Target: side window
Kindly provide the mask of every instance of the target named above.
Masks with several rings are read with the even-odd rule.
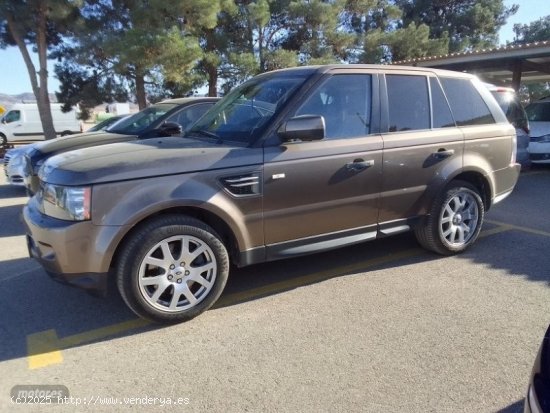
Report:
[[[386,75],[386,79],[389,110],[389,132],[430,129],[429,101],[427,79],[425,76],[410,75]]]
[[[429,81],[430,81],[430,86],[432,101],[433,124],[433,128],[439,128],[452,127],[456,126],[451,112],[447,100],[444,95],[438,80],[432,76]]]
[[[3,119],[6,122],[4,123],[9,123],[17,121],[19,121],[21,117],[21,114],[19,110],[12,110],[5,115]]]
[[[339,74],[331,77],[312,93],[297,111],[294,116],[305,115],[320,115],[324,117],[326,126],[326,135],[327,139],[333,139],[364,136],[370,134],[371,112],[371,95],[372,76],[365,74]]]
[[[462,126],[472,125],[493,124],[495,121],[488,107],[475,87],[469,79],[444,78],[440,78],[442,85],[451,107],[452,112],[456,121],[457,125]]]
[[[166,121],[171,122],[175,122],[181,125],[183,130],[185,130],[198,120],[203,115],[212,107],[214,103],[204,103],[200,104],[196,104],[192,105],[186,107],[180,111],[170,116]]]

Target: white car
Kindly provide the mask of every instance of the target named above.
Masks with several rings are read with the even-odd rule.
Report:
[[[11,185],[20,186],[24,186],[24,182],[25,168],[26,163],[24,158],[27,153],[32,149],[32,144],[24,146],[7,150],[4,156],[4,171],[8,181]]]
[[[548,97],[531,103],[525,108],[529,120],[531,133],[531,140],[529,146],[530,159],[532,163],[550,163],[550,98]]]

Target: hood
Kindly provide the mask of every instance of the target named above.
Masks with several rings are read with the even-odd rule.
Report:
[[[119,142],[124,142],[137,139],[137,135],[128,135],[111,133],[104,131],[100,131],[96,132],[92,132],[66,136],[57,138],[34,144],[34,148],[43,155],[51,155],[72,150],[89,147],[93,146]]]
[[[539,137],[550,134],[550,122],[536,121],[529,121],[530,131],[530,135],[532,138],[535,137]]]
[[[76,186],[170,175],[208,170],[228,168],[248,165],[261,164],[263,157],[263,152],[261,148],[256,149],[236,146],[220,145],[207,140],[176,137],[170,137],[104,145],[67,152],[49,158],[40,171],[40,177],[43,181],[54,184]]]

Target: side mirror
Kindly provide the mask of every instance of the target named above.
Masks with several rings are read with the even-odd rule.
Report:
[[[277,132],[279,137],[286,142],[295,140],[308,141],[321,140],[325,138],[326,132],[325,121],[323,116],[315,115],[302,115],[290,119],[280,127]]]
[[[161,136],[169,136],[178,135],[182,133],[182,129],[181,125],[175,122],[164,122],[160,127],[158,131],[158,135]]]

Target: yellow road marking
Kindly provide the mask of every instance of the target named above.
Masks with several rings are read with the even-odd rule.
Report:
[[[493,235],[510,230],[510,228],[505,226],[497,226],[497,227],[482,231],[479,236],[478,238],[482,238],[484,237]]]
[[[27,336],[28,366],[29,369],[35,369],[48,366],[48,365],[62,363],[63,361],[63,357],[58,344],[59,341],[55,330],[49,330],[33,334]]]
[[[221,298],[215,306],[217,308],[235,304],[249,299],[255,297],[267,295],[278,292],[284,291],[323,281],[340,276],[347,273],[352,273],[399,260],[417,256],[426,251],[419,248],[414,248],[397,253],[380,257],[374,258],[365,262],[352,264],[334,269],[321,271],[311,274],[286,280],[245,291],[231,294]]]
[[[61,350],[102,339],[131,330],[147,326],[151,322],[141,319],[131,320],[58,339],[55,329],[27,335],[28,366],[30,370],[64,362]],[[268,295],[323,281],[349,273],[353,273],[370,268],[421,255],[425,250],[417,247],[400,252],[371,259],[365,262],[360,262],[329,270],[325,270],[303,276],[232,294],[226,296],[222,296],[214,308],[222,307],[239,303],[252,298]],[[480,237],[488,236],[516,228],[505,223],[490,222],[500,226],[481,232]]]
[[[96,329],[59,339],[55,330],[49,330],[42,332],[32,334],[27,336],[28,368],[35,369],[45,367],[54,364],[58,364],[63,362],[63,358],[61,350],[114,335],[131,330],[149,325],[151,322],[141,319],[134,319],[128,321]]]
[[[550,232],[545,231],[527,227],[510,224],[503,222],[490,220],[486,220],[486,222],[500,226],[505,228],[508,230],[516,230],[528,233],[545,236],[550,237]]]

